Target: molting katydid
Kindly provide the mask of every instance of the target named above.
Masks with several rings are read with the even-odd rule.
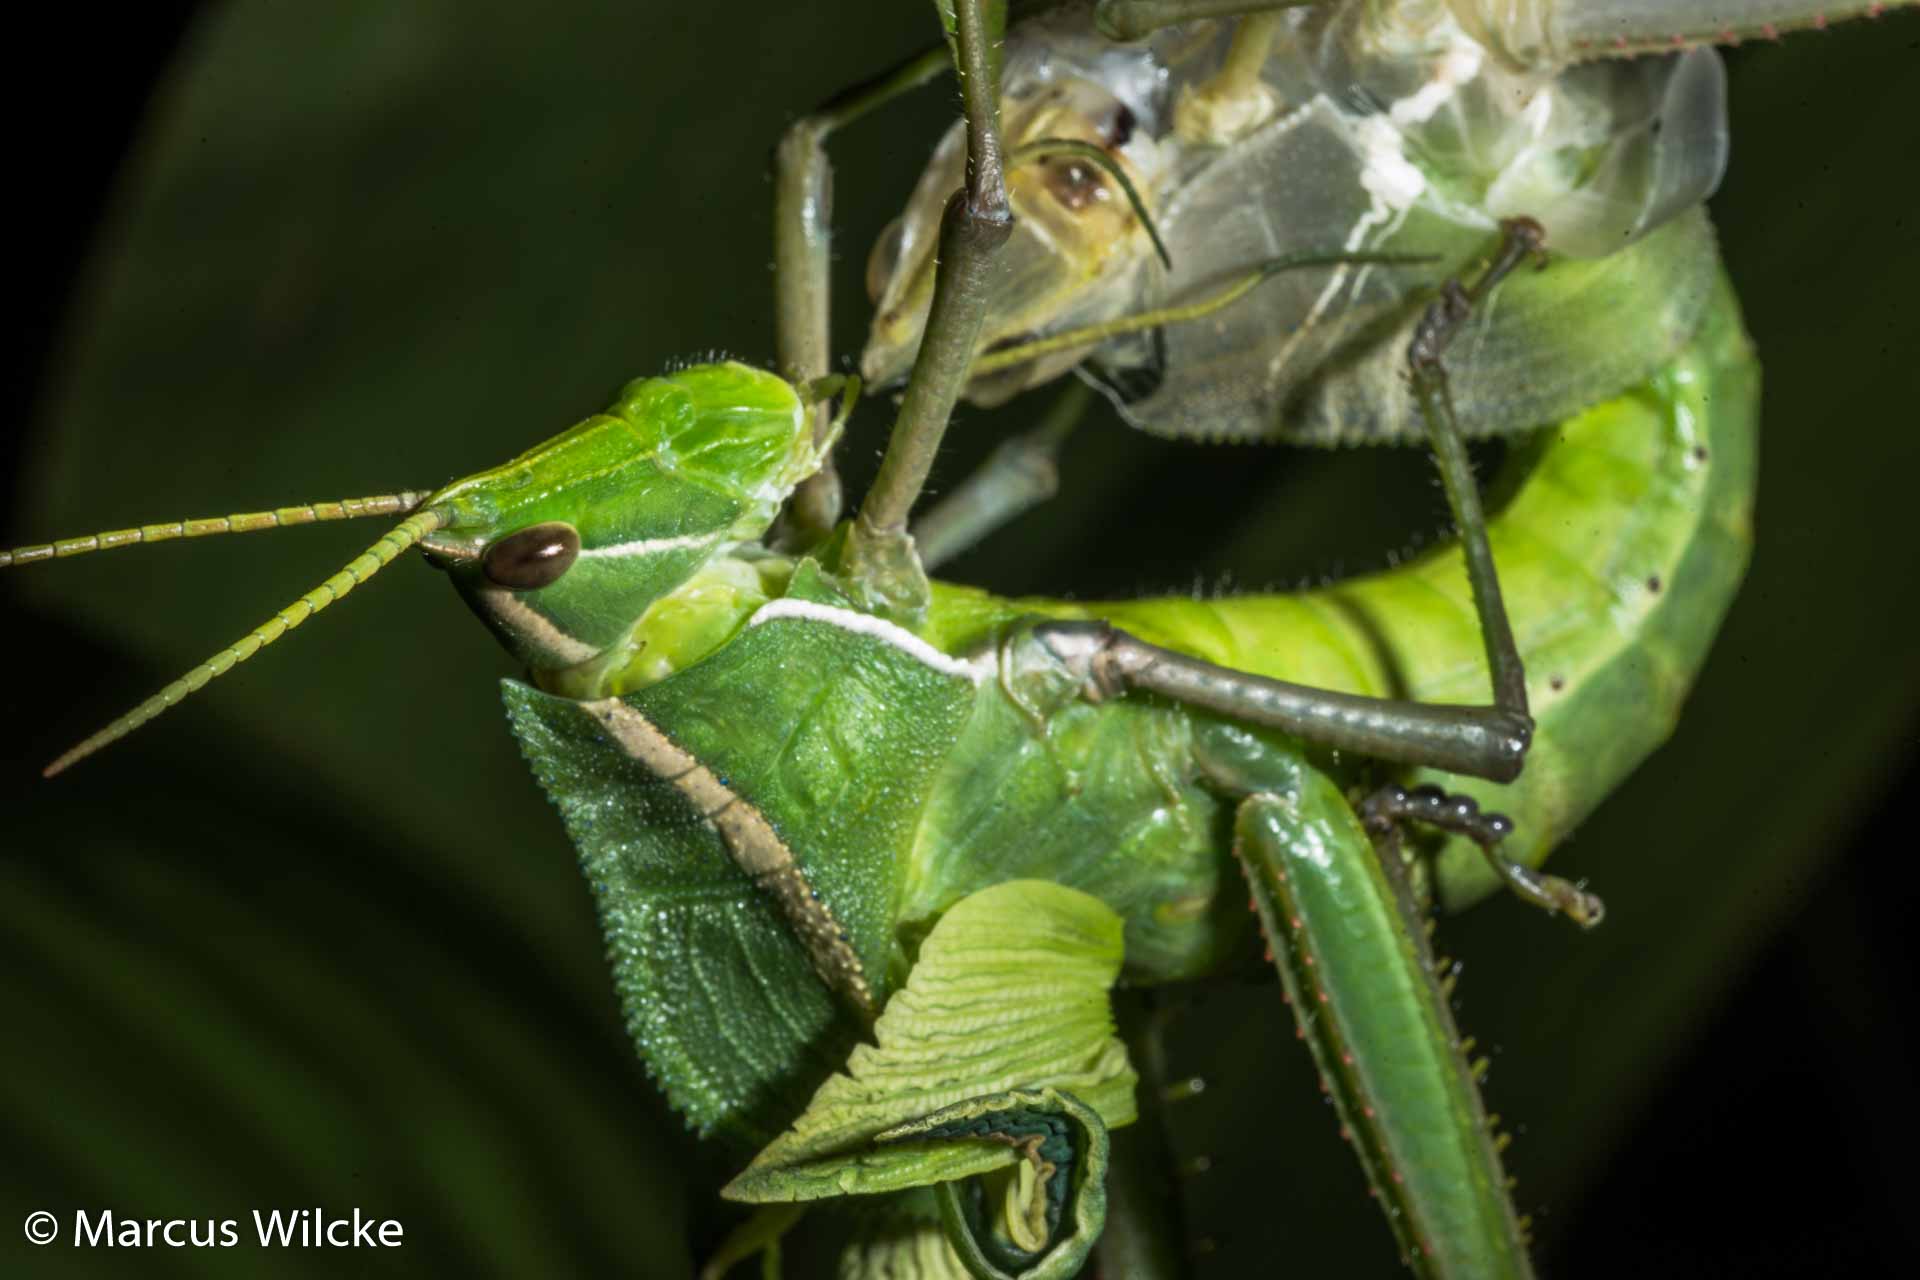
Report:
[[[301,680],[314,690],[325,691],[317,706],[302,707],[302,700],[313,695],[299,688],[273,692],[275,711],[250,718],[255,728],[244,731],[250,735],[264,732],[283,748],[292,746],[311,767],[317,760],[319,772],[311,776],[323,781],[329,794],[346,796],[345,787],[353,785],[377,761],[376,771],[380,777],[415,777],[418,769],[431,767],[432,761],[423,761],[416,752],[395,742],[380,741],[378,731],[352,734],[344,728],[353,722],[348,693],[357,688],[374,693],[380,686],[363,683],[368,677],[350,677],[344,672],[330,678],[323,675],[316,684],[308,663],[329,661],[330,655],[309,652],[298,660],[282,658],[278,664],[282,672],[302,671]],[[142,410],[141,423],[152,424],[162,420],[155,415],[181,414],[185,420],[177,431],[189,431],[197,419],[213,418],[226,423],[268,421],[287,425],[289,438],[312,432],[322,423],[339,424],[343,434],[350,424],[372,422],[368,414],[379,409],[382,397],[371,392],[357,400],[341,403],[327,380],[328,370],[339,366],[315,361],[309,354],[301,371],[275,380],[273,402],[249,409],[245,405],[232,403],[230,398],[246,389],[230,376],[223,379],[209,378],[207,371],[219,366],[207,361],[197,367],[180,365],[181,385],[169,385]],[[140,593],[148,589],[146,575],[130,586],[113,570],[103,566],[97,570],[74,565],[65,572],[80,574],[80,590],[87,590],[87,583],[107,584],[122,607],[116,613],[102,612],[95,615],[105,625],[145,628],[171,626],[203,636],[209,625],[203,617],[187,616],[174,623],[168,615],[176,611],[172,602],[181,598],[168,566],[184,559],[178,552],[156,551],[150,563],[157,574],[152,589],[166,594],[153,597],[148,607],[139,607]],[[445,832],[460,830],[459,810],[472,808],[453,786],[425,787],[411,781],[405,787],[409,793],[404,804],[377,802],[359,805],[356,810],[369,828],[379,831],[407,832],[407,854],[430,847],[432,839],[445,838]],[[382,442],[382,458],[377,467],[378,474],[416,475],[424,471],[419,460],[424,459],[426,473],[449,464],[441,460],[449,455],[444,441],[420,428],[416,419],[403,432],[398,425],[380,435]],[[345,661],[356,642],[365,650],[375,649],[388,656],[380,666],[402,680],[410,660],[403,651],[411,644],[433,644],[431,637],[446,632],[446,619],[429,619],[399,624],[413,640],[396,648],[393,640],[376,640],[368,635],[355,639],[358,628],[337,622],[332,625],[336,644],[345,645],[340,658]],[[405,375],[415,380],[407,385],[431,388],[430,392],[417,392],[411,400],[402,396],[402,403],[449,405],[448,385],[436,385],[431,380],[434,369],[445,362],[467,335],[441,327],[437,331],[447,346],[409,344]],[[285,437],[277,436],[272,429],[265,428],[244,438],[226,438],[218,449],[209,446],[202,451],[202,457],[247,458],[246,450],[275,448]],[[236,476],[224,482],[228,487],[241,482],[250,492],[286,491],[287,484],[282,478],[269,482],[260,478],[263,474],[278,477],[309,473],[303,468],[290,468],[282,464],[266,472],[254,471],[252,481]],[[509,878],[520,873],[516,868],[492,866],[481,872],[476,870],[469,879],[478,893],[511,892],[506,886],[517,882]],[[484,757],[487,735],[482,732],[456,736],[464,744],[461,748],[461,772],[470,779],[474,776],[475,760]],[[453,411],[462,423],[460,431],[466,456],[478,459],[497,447],[466,439],[469,422],[479,429],[485,416],[464,408]],[[125,499],[114,505],[132,517],[140,517],[156,508],[164,512],[184,505],[180,498],[143,500]],[[469,688],[471,681],[457,682],[436,705],[436,737],[446,733],[447,720],[440,713],[454,711],[467,696],[457,690]],[[192,332],[213,334],[218,312],[209,308],[213,295],[193,295],[185,299],[185,305],[207,309],[196,312],[204,318]],[[77,512],[74,486],[40,490],[37,501],[65,503],[70,512]],[[264,269],[254,272],[252,279],[261,291],[278,279],[281,299],[287,298],[287,274]],[[1818,66],[1824,51],[1816,42],[1809,47],[1792,49],[1799,67]],[[363,477],[369,472],[365,449],[360,449],[361,456],[347,460],[337,473],[344,476]],[[417,609],[401,592],[389,589],[387,607],[399,611],[402,617],[413,617]],[[1617,841],[1612,851],[1589,841],[1587,851],[1602,861],[1594,865],[1605,866],[1609,854],[1625,855],[1629,850]],[[225,411],[212,415],[209,403],[196,401],[190,392],[193,385],[204,385]],[[707,322],[703,331],[678,339],[680,346],[718,332],[732,333],[733,329]],[[1792,358],[1799,353],[1777,340],[1769,350],[1790,371]],[[254,352],[252,359],[259,359],[258,348],[249,348],[245,330],[237,337],[224,340],[220,349],[230,354],[235,345]],[[141,465],[143,489],[156,482],[149,477],[173,470],[155,462]],[[447,664],[461,661],[458,641],[446,646],[453,651],[433,663],[436,672],[444,671]],[[560,286],[564,270],[554,280],[552,286],[558,293],[585,296],[591,293],[587,286]],[[103,404],[113,398],[109,389],[122,385],[106,378],[95,378],[94,385],[101,391]],[[1508,1082],[1514,1081],[1521,1066],[1517,1052],[1503,1066]],[[44,517],[34,522],[41,528],[75,524],[77,513],[53,523]],[[115,419],[120,427],[119,441],[138,447],[141,437],[128,438],[123,415]],[[498,827],[502,810],[489,803],[485,827]],[[439,310],[457,311],[460,305],[444,296],[435,299],[432,305]],[[116,477],[110,472],[90,478],[95,494],[100,484],[113,485]],[[229,553],[202,548],[193,559],[193,563],[205,563],[199,557],[237,554],[244,558],[245,552]],[[143,427],[143,431],[170,442],[186,437],[171,432],[160,436],[157,427]],[[300,311],[299,275],[295,273],[293,295],[296,316],[310,313]],[[77,410],[86,418],[85,404],[71,399],[62,402],[70,412]],[[254,673],[254,682],[267,681],[266,689],[274,689],[272,673]],[[485,367],[488,361],[470,355],[465,362],[467,368]],[[499,796],[511,789],[495,785],[482,787],[491,796]],[[510,422],[525,422],[526,412],[500,414]],[[668,338],[663,346],[657,338],[653,340],[653,349],[672,349],[675,340]],[[410,698],[421,696],[416,687],[423,682],[414,679],[406,695]],[[1788,371],[1769,384],[1776,389],[1792,377]],[[178,294],[168,296],[168,307],[176,309],[183,304]],[[414,461],[403,461],[393,450],[410,450]],[[379,336],[378,325],[368,327],[367,338],[371,341]],[[650,280],[655,278],[653,267],[647,266],[640,272]],[[1484,967],[1477,977],[1483,982],[1494,976]],[[484,309],[488,299],[479,295],[473,306]],[[552,401],[556,394],[549,389],[542,393],[542,401]],[[391,695],[379,693],[372,702],[391,701]],[[380,723],[377,714],[363,721],[371,727]],[[354,283],[352,276],[342,279],[343,292]],[[256,589],[235,593],[251,598],[258,594]],[[391,768],[396,759],[406,767],[399,772]],[[151,606],[163,600],[169,603],[166,610]],[[1044,548],[1036,548],[1029,558],[1046,553]],[[327,224],[322,220],[318,234],[325,236]],[[624,162],[622,171],[638,164],[631,160]],[[577,393],[561,393],[561,398],[577,398]],[[602,262],[612,261],[612,255],[601,253]],[[516,847],[526,847],[529,842],[523,837]],[[1843,313],[1835,309],[1825,313],[1837,317]],[[391,215],[393,207],[382,208],[383,215]],[[1061,581],[1070,584],[1074,575],[1068,574]],[[1830,360],[1830,367],[1840,367],[1840,360]],[[391,706],[376,708],[381,712],[391,712]],[[583,332],[589,335],[597,331],[590,326]],[[347,731],[345,741],[334,736]],[[1535,1146],[1539,1141],[1539,1129],[1536,1125]],[[631,356],[619,363],[630,366]],[[609,326],[602,325],[597,332],[606,332]],[[257,171],[271,172],[264,164]],[[1830,155],[1822,163],[1835,163]],[[497,261],[510,260],[503,253]],[[98,510],[91,502],[86,509]],[[298,487],[309,488],[307,480]],[[216,315],[212,322],[203,317]],[[580,339],[571,339],[578,348]],[[448,269],[441,267],[443,279]],[[508,149],[506,155],[519,154]],[[482,402],[491,397],[483,393]],[[257,462],[256,467],[271,465]],[[178,639],[167,643],[177,646]],[[510,913],[501,919],[513,919]],[[801,100],[796,94],[790,100]]]

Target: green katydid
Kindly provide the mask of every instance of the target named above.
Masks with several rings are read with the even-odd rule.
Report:
[[[1137,696],[1101,699],[1050,621],[1104,618],[1187,654],[1366,694],[1397,688],[1439,699],[1478,681],[1478,640],[1453,551],[1307,596],[1062,605],[937,585],[917,634],[855,606],[831,553],[795,560],[757,547],[779,501],[821,458],[797,390],[775,376],[723,364],[635,382],[609,410],[525,456],[430,495],[370,555],[420,544],[549,689],[508,683],[508,709],[525,751],[569,823],[596,891],[633,1034],[668,1095],[704,1133],[764,1144],[814,1105],[737,1180],[735,1195],[771,1202],[934,1186],[958,1204],[954,1179],[1018,1164],[1038,1181],[1001,1180],[1039,1238],[1025,1251],[961,1202],[955,1238],[1046,1275],[1073,1275],[1098,1223],[1084,1202],[1106,1125],[1130,1119],[1130,1077],[1103,1021],[1037,1019],[1027,1039],[980,1042],[977,1020],[1032,1016],[1007,979],[1008,952],[1081,1006],[1115,978],[1164,982],[1230,964],[1253,932],[1228,846],[1238,847],[1296,1003],[1329,1011],[1306,1023],[1380,1194],[1403,1197],[1403,1246],[1435,1275],[1525,1272],[1503,1186],[1464,1175],[1496,1168],[1486,1127],[1436,995],[1392,986],[1434,980],[1414,958],[1377,972],[1320,946],[1416,947],[1419,937],[1327,761],[1286,736]],[[1565,744],[1570,770],[1540,759],[1516,792],[1532,829],[1547,832],[1575,819],[1667,731],[1667,715],[1603,716],[1633,689],[1672,708],[1740,574],[1751,469],[1752,367],[1728,299],[1688,355],[1637,395],[1599,408],[1542,442],[1522,490],[1492,528],[1510,573],[1520,643],[1536,658],[1541,745]],[[1401,1026],[1402,1076],[1370,1075],[1376,1017]],[[900,1048],[944,1036],[979,1052],[917,1060]],[[1035,1063],[1001,1059],[1031,1041],[1050,1075],[990,1085]],[[1017,1125],[1053,1125],[1064,1147],[1022,1145]],[[371,569],[358,560],[325,593],[341,593]],[[879,1049],[853,1049],[878,1013]],[[853,1050],[851,1082],[822,1084]],[[931,1213],[911,1194],[888,1213]],[[1002,1143],[970,1137],[983,1115]],[[1342,913],[1341,930],[1312,919],[1323,908]]]

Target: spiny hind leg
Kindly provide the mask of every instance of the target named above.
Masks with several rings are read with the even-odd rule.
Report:
[[[1336,784],[1317,770],[1304,770],[1292,792],[1251,794],[1238,806],[1233,844],[1303,1039],[1308,1043],[1342,1127],[1408,1259],[1423,1276],[1530,1277],[1525,1225],[1512,1206],[1495,1133],[1479,1097],[1476,1069],[1454,1022],[1421,919],[1393,865],[1381,858]]]
[[[1504,856],[1498,847],[1513,831],[1513,822],[1503,814],[1481,812],[1473,798],[1428,785],[1408,788],[1392,782],[1377,789],[1362,802],[1357,813],[1387,862],[1398,859],[1401,823],[1412,821],[1469,839],[1478,846],[1496,875],[1518,896],[1546,910],[1565,915],[1586,929],[1601,923],[1605,911],[1601,899],[1560,877],[1535,871]]]

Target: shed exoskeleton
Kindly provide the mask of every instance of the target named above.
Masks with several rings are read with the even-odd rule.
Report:
[[[1129,423],[1160,435],[1205,440],[1339,445],[1424,440],[1422,418],[1404,373],[1404,351],[1437,284],[1470,275],[1503,218],[1538,222],[1557,269],[1508,281],[1498,303],[1467,320],[1447,369],[1460,432],[1473,437],[1527,431],[1637,383],[1690,339],[1713,287],[1716,259],[1701,208],[1726,171],[1730,135],[1722,63],[1713,46],[1879,10],[1881,5],[1483,5],[1429,0],[1304,4],[1065,4],[1018,25],[1009,38],[1003,107],[1015,228],[983,327],[968,398],[990,406],[1074,367],[1103,387]],[[874,245],[867,275],[876,310],[861,369],[873,386],[903,376],[924,324],[941,202],[958,184],[965,142],[957,125],[937,147],[903,212]],[[1276,257],[1328,251],[1419,252],[1427,261],[1385,269],[1366,262],[1276,276],[1201,322],[1140,327],[1136,319],[1209,297]]]

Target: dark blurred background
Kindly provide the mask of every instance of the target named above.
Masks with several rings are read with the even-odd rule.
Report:
[[[8,1275],[685,1274],[726,1223],[712,1196],[726,1162],[696,1150],[657,1101],[623,1034],[571,849],[517,758],[494,692],[510,664],[440,582],[409,561],[203,697],[53,784],[37,780],[42,762],[310,586],[379,535],[373,524],[138,550],[0,576],[9,677],[0,687],[0,1027],[4,1027],[0,1267]],[[796,111],[930,40],[927,5],[480,6],[403,4],[153,6],[20,35],[10,81],[14,227],[0,546],[142,522],[435,484],[503,458],[592,410],[625,378],[716,347],[758,362],[771,356],[767,149]],[[1905,1274],[1915,1253],[1910,826],[1920,618],[1910,547],[1920,438],[1920,264],[1914,207],[1920,18],[1905,15],[1730,53],[1737,151],[1714,213],[1767,370],[1762,486],[1755,566],[1677,735],[1555,859],[1607,896],[1609,923],[1588,937],[1499,899],[1442,925],[1443,947],[1464,962],[1461,1020],[1493,1053],[1489,1100],[1517,1136],[1509,1158],[1549,1276]],[[1419,453],[1337,456],[1172,447],[1099,421],[1075,438],[1062,498],[953,566],[952,575],[1007,591],[1098,594],[1289,583],[1369,567],[1441,523],[1441,502]],[[1182,1183],[1203,1276],[1397,1273],[1392,1251],[1269,986],[1211,989],[1172,1037],[1173,1068],[1210,1086],[1171,1114],[1179,1154],[1212,1167]],[[397,1253],[31,1249],[14,1226],[36,1209],[200,1218],[314,1205],[402,1220]],[[863,258],[954,108],[940,87],[840,141],[838,349],[858,350]],[[953,479],[1045,401],[961,415],[941,477]],[[875,460],[887,414],[870,402],[845,453],[856,483]]]

